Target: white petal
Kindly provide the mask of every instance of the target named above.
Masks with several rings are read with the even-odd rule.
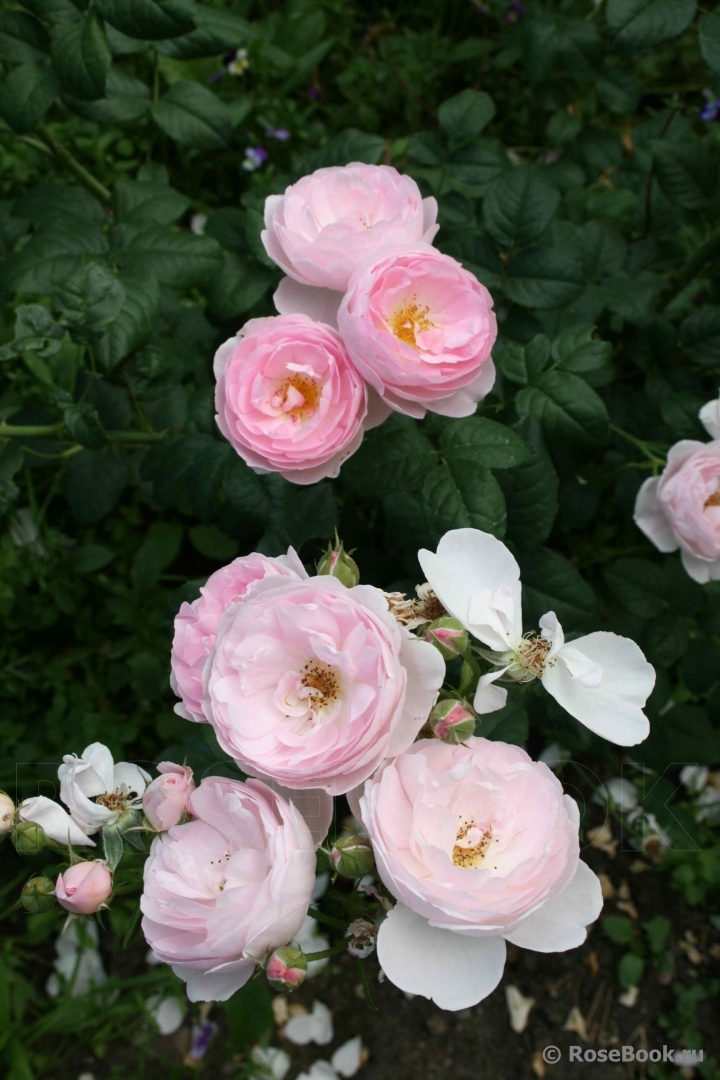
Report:
[[[337,1074],[330,1063],[320,1059],[312,1064],[308,1073],[302,1072],[297,1078],[297,1080],[337,1080]]]
[[[441,415],[456,418],[474,415],[477,409],[477,403],[485,397],[493,388],[496,378],[496,370],[492,360],[488,359],[483,363],[479,374],[474,381],[447,398],[436,400],[428,404],[428,410]]]
[[[526,1028],[530,1013],[535,1003],[535,999],[530,997],[525,997],[517,987],[513,985],[506,985],[505,990],[506,1000],[512,1029],[517,1033],[522,1033]]]
[[[403,991],[431,999],[442,1009],[457,1010],[473,1006],[493,991],[502,977],[506,953],[505,941],[499,937],[470,937],[430,926],[426,920],[398,902],[380,927],[377,946],[379,962],[388,979]]]
[[[505,706],[507,699],[507,689],[492,684],[506,672],[508,668],[503,668],[484,675],[480,678],[473,703],[475,711],[480,715],[484,715],[497,711]]]
[[[677,550],[679,543],[657,497],[657,490],[661,478],[648,478],[641,487],[636,498],[634,513],[634,521],[641,530],[661,552],[667,553]]]
[[[403,636],[400,654],[400,660],[407,673],[407,686],[402,714],[391,735],[387,750],[387,756],[394,757],[408,749],[426,721],[442,686],[446,672],[445,663],[437,649],[432,644],[422,641],[406,632]]]
[[[362,1041],[360,1035],[349,1040],[339,1047],[332,1056],[331,1063],[336,1072],[342,1077],[349,1078],[355,1075],[362,1062]]]
[[[561,649],[562,660],[568,669],[572,677],[579,682],[585,689],[596,689],[602,683],[604,675],[602,666],[592,660],[579,650],[573,649],[571,645],[565,645]]]
[[[333,814],[333,797],[325,791],[320,789],[313,789],[293,790],[285,788],[272,779],[268,779],[263,782],[283,799],[294,805],[307,824],[317,848],[328,834]]]
[[[86,747],[81,756],[83,761],[87,762],[101,778],[105,786],[104,791],[113,791],[113,757],[108,747],[101,743],[97,742]]]
[[[215,968],[208,971],[200,970],[184,965],[172,965],[173,972],[186,983],[187,996],[191,1002],[204,1001],[226,1001],[249,980],[253,973],[256,965],[254,961],[244,959],[219,965]]]
[[[720,439],[720,399],[715,399],[705,404],[700,410],[698,415],[701,422],[710,436],[714,440]]]
[[[250,1055],[253,1062],[263,1068],[262,1080],[269,1076],[276,1080],[284,1080],[291,1067],[291,1059],[287,1052],[279,1048],[255,1046],[252,1050]],[[258,1075],[257,1080],[261,1080],[262,1076]],[[256,1080],[255,1075],[251,1080]]]
[[[19,816],[21,820],[33,822],[41,826],[49,838],[60,844],[95,846],[94,842],[84,833],[63,808],[56,803],[44,796],[37,796],[32,798],[24,800],[19,809]]]
[[[316,321],[337,328],[337,313],[343,294],[327,289],[302,284],[286,276],[281,281],[273,297],[276,309],[281,315],[290,314],[304,314]]]
[[[701,584],[720,579],[720,560],[707,560],[696,556],[683,549],[681,552],[681,558],[684,568],[690,577],[695,581]]]
[[[447,610],[470,630],[475,632],[469,622],[469,611],[472,598],[487,593],[494,593],[505,585],[519,602],[520,595],[519,584],[520,572],[517,562],[504,544],[493,536],[476,529],[458,529],[446,533],[440,541],[436,554],[424,549],[418,553],[419,562],[431,586]],[[519,621],[520,610],[516,614]]]
[[[141,797],[151,778],[148,773],[135,764],[126,762],[121,762],[115,765],[113,772],[112,791],[125,790],[129,792],[135,792]]]
[[[333,1039],[333,1027],[332,1016],[327,1006],[320,1002],[315,1001],[311,1014],[292,1017],[284,1027],[284,1036],[296,1045],[306,1045],[312,1042],[318,1045],[328,1045]]]
[[[165,996],[156,993],[145,1001],[145,1007],[157,1025],[161,1035],[170,1035],[177,1031],[183,1023],[185,1012],[177,998],[173,996]]]
[[[580,861],[573,879],[562,892],[524,920],[512,931],[505,935],[507,941],[524,948],[546,953],[566,951],[579,946],[585,941],[587,934],[586,927],[597,919],[602,909],[603,903],[600,881],[591,869],[584,862]]]
[[[560,651],[553,662],[546,665],[542,678],[544,687],[566,711],[598,735],[622,746],[635,745],[645,739],[649,732],[649,723],[642,710],[654,686],[655,672],[636,643],[629,639],[607,632],[597,632],[575,640]],[[565,648],[571,648],[573,654],[580,653],[603,669],[603,679],[597,687],[588,687],[574,677],[563,659]]]

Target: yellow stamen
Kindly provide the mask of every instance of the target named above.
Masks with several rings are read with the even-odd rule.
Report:
[[[390,318],[390,328],[395,337],[409,345],[414,349],[418,348],[416,341],[416,335],[418,331],[424,332],[433,328],[435,324],[427,318],[429,307],[421,308],[415,300],[399,308]]]

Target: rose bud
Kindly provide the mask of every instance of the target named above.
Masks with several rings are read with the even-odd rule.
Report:
[[[317,565],[317,574],[334,576],[344,585],[349,588],[357,586],[360,581],[360,573],[357,564],[345,550],[342,542],[336,537],[335,545],[329,545],[326,553],[322,556]]]
[[[458,620],[448,617],[444,617],[434,621],[426,628],[425,639],[436,647],[446,661],[454,659],[465,652],[468,647],[469,641],[468,633]]]
[[[36,914],[48,911],[55,905],[55,891],[52,881],[43,875],[39,875],[28,880],[23,887],[21,894],[21,902],[24,909],[30,914]]]
[[[430,726],[435,737],[446,743],[453,744],[463,743],[467,739],[474,734],[476,717],[472,709],[464,702],[449,699],[438,702],[431,711],[429,719]]]
[[[31,854],[36,854],[44,848],[48,841],[45,831],[40,825],[31,821],[20,821],[12,833],[13,844],[20,855]]]
[[[4,792],[0,791],[0,839],[12,831],[15,814],[15,806],[13,800]]]
[[[158,831],[165,831],[180,821],[185,813],[188,798],[195,789],[192,769],[186,766],[177,765],[170,762],[161,762],[157,767],[160,776],[156,777],[145,790],[142,802],[143,810],[147,819],[153,828]]]
[[[71,913],[79,915],[92,914],[107,903],[112,893],[112,876],[107,866],[102,861],[88,861],[75,864],[58,877],[55,888],[55,895],[62,906]]]
[[[354,879],[363,877],[374,869],[374,857],[371,844],[366,839],[353,835],[345,835],[336,840],[331,849],[330,858],[335,869],[341,876]]]
[[[306,978],[307,962],[304,953],[299,949],[290,946],[286,946],[275,950],[270,956],[266,965],[266,975],[271,986],[275,989],[281,991],[292,991],[301,985]]]

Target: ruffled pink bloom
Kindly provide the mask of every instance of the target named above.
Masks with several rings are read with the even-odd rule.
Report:
[[[385,756],[398,754],[409,746],[428,716],[444,677],[444,663],[435,647],[417,639],[395,621],[381,592],[369,586],[344,587],[335,577],[322,576],[303,581],[269,578],[255,586],[245,601],[230,608],[220,624],[214,652],[204,671],[204,710],[222,747],[250,774],[268,777],[290,789],[321,788],[332,794],[341,794],[368,778]]]
[[[215,356],[217,426],[247,464],[260,473],[277,472],[290,481],[309,485],[323,478],[337,476],[342,463],[356,451],[361,444],[368,407],[367,387],[353,366],[336,331],[303,315],[281,315],[249,321],[239,334],[220,347]]]
[[[454,417],[472,415],[478,402],[494,385],[495,371],[490,355],[498,332],[490,294],[476,278],[452,258],[425,244],[402,246],[379,253],[377,258],[362,265],[353,277],[338,312],[338,327],[352,360],[362,375],[391,408],[421,419],[427,410]]]
[[[169,762],[160,762],[156,768],[160,774],[148,786],[143,794],[142,805],[145,816],[153,827],[159,831],[165,831],[179,822],[186,810],[187,802],[195,787],[192,768],[186,766],[182,766]]]
[[[597,918],[602,902],[598,879],[579,859],[578,808],[546,765],[534,762],[518,747],[471,736],[464,745],[448,745],[433,739],[417,742],[395,760],[383,764],[364,789],[358,807],[371,841],[380,878],[399,902],[380,929],[377,955],[387,976],[404,990],[432,997],[442,1008],[459,1009],[475,1003],[496,987],[504,967],[506,941],[541,951],[564,951],[584,941],[586,924]]]
[[[432,241],[439,227],[436,223],[437,205],[435,198],[423,199],[415,181],[392,167],[353,163],[345,166],[321,168],[287,188],[282,196],[268,196],[265,206],[265,229],[260,236],[268,254],[291,278],[301,283],[344,292],[357,265],[383,245],[401,242]]]
[[[291,941],[303,923],[315,883],[315,847],[309,828],[297,809],[258,780],[241,782],[214,776],[205,778],[189,799],[188,808],[194,820],[174,827],[154,840],[144,871],[144,890],[141,900],[143,933],[156,956],[186,982],[190,1001],[226,1000],[247,981],[266,953]]]
[[[295,578],[306,578],[307,574],[294,549],[290,548],[286,556],[272,558],[256,553],[240,557],[212,574],[200,591],[200,597],[191,603],[183,602],[175,619],[171,661],[171,685],[176,695],[183,700],[175,706],[175,711],[184,718],[198,722],[204,722],[202,676],[204,664],[214,645],[218,626],[223,615],[230,605],[245,596],[253,585],[267,576],[289,576]]]
[[[720,579],[720,438],[706,444],[691,440],[683,440],[672,447],[668,455],[666,468],[660,476],[646,480],[638,493],[634,515],[636,524],[661,552],[669,553],[680,548],[683,565],[691,578],[701,583]]]
[[[74,864],[58,877],[55,889],[55,895],[60,904],[71,913],[79,915],[88,915],[94,913],[110,898],[112,891],[112,875],[105,863],[100,861],[89,861]]]

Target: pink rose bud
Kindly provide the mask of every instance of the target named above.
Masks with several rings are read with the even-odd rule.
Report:
[[[214,359],[216,419],[220,431],[249,466],[260,473],[275,472],[292,482],[305,485],[338,475],[342,463],[361,446],[368,407],[368,393],[364,381],[351,362],[341,338],[335,330],[302,314],[290,314],[251,320],[217,351]]]
[[[271,986],[275,989],[281,991],[292,991],[301,985],[306,978],[307,964],[304,953],[300,950],[291,946],[287,946],[275,950],[268,959],[266,967],[266,975]]]
[[[371,873],[374,867],[374,858],[371,844],[366,839],[353,835],[345,835],[337,839],[333,845],[330,856],[333,865],[338,874],[344,877],[356,879]]]
[[[467,739],[474,734],[476,717],[472,709],[464,702],[449,700],[445,700],[437,703],[430,713],[429,722],[435,737],[446,743],[453,744],[463,743]]]
[[[179,822],[185,813],[188,798],[195,789],[192,769],[186,766],[177,765],[170,762],[161,762],[157,767],[160,776],[156,777],[144,791],[142,804],[145,817],[156,831],[165,831]]]
[[[112,876],[107,866],[102,861],[88,861],[75,864],[58,877],[55,888],[55,894],[59,903],[71,913],[79,915],[90,915],[107,903],[112,893]]]
[[[0,791],[0,838],[12,831],[15,814],[15,806],[13,800],[4,792]]]
[[[458,620],[448,617],[444,617],[433,622],[426,628],[425,639],[436,647],[446,661],[452,660],[466,651],[469,643],[468,633]]]
[[[317,564],[317,575],[329,575],[337,578],[345,587],[352,588],[360,583],[360,572],[356,563],[344,549],[343,543],[336,537],[335,545],[330,544],[327,550]]]

